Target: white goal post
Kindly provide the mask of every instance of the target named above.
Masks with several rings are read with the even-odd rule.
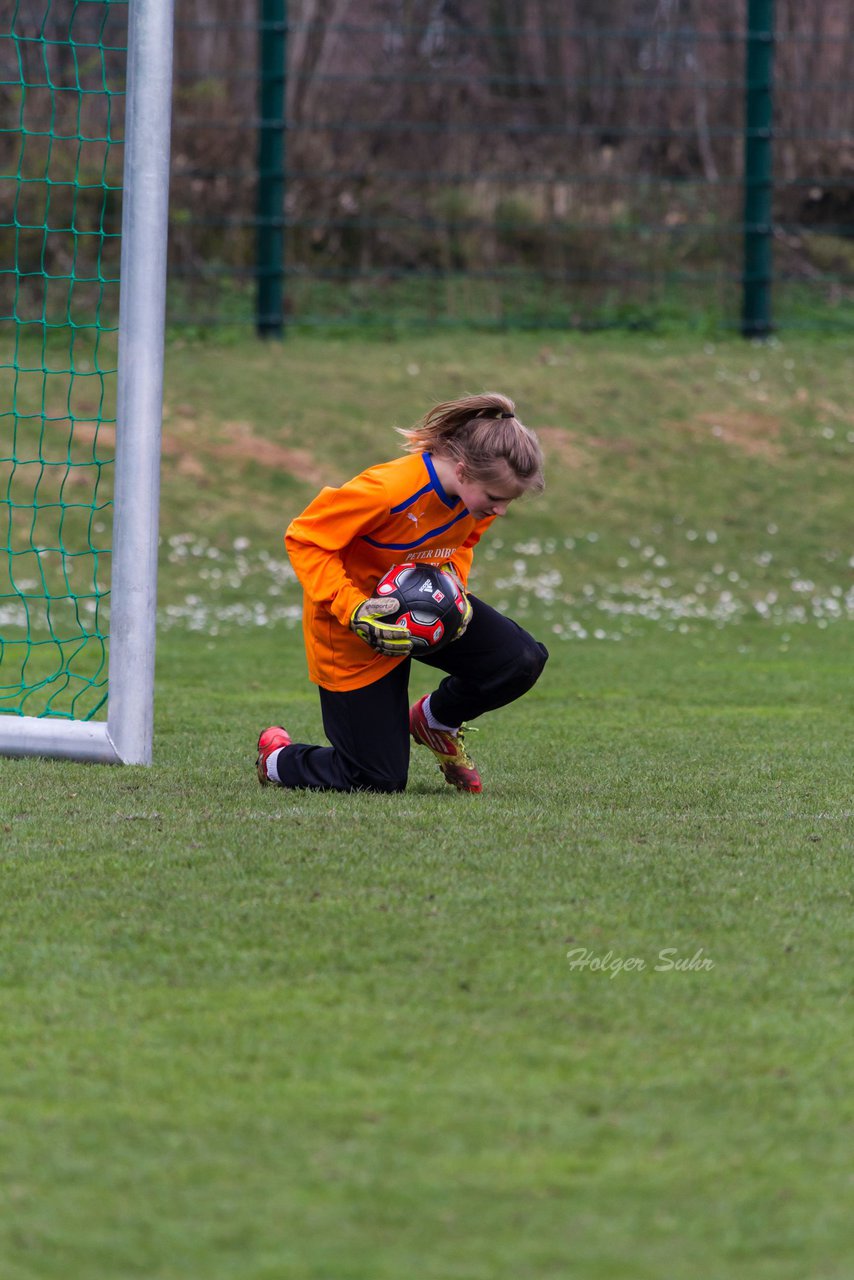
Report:
[[[59,757],[89,762],[149,764],[152,758],[160,451],[161,441],[174,0],[129,0],[117,381],[115,482],[114,488],[107,722],[0,714],[0,755]]]

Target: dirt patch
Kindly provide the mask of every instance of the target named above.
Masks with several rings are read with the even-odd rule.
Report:
[[[179,406],[176,412],[166,411],[162,448],[164,457],[174,461],[177,471],[188,478],[203,478],[206,459],[230,463],[254,463],[268,469],[284,472],[298,479],[318,486],[332,481],[327,468],[323,468],[310,451],[285,445],[256,434],[250,422],[240,421],[225,422],[217,431],[215,439],[209,436],[206,429],[186,406]]]
[[[589,469],[597,465],[598,458],[604,454],[630,455],[636,453],[636,447],[633,441],[619,437],[605,437],[585,436],[569,429],[553,427],[537,427],[537,434],[543,444],[545,452],[558,460],[566,467],[573,470]]]
[[[302,481],[320,485],[329,482],[328,468],[323,468],[308,450],[286,446],[255,434],[250,424],[245,422],[229,422],[224,424],[224,429],[230,438],[225,442],[216,442],[208,446],[207,452],[218,459],[252,461],[264,467],[285,472]]]
[[[854,424],[854,414],[830,400],[822,399],[817,401],[817,407],[824,415],[849,425]]]
[[[741,411],[724,411],[717,413],[701,413],[684,425],[691,434],[704,440],[715,439],[747,456],[777,462],[783,455],[783,449],[780,443],[781,426],[778,420],[767,415]]]
[[[537,432],[547,456],[554,457],[570,469],[578,470],[588,468],[593,462],[592,454],[580,444],[577,434],[557,427],[539,427]]]
[[[217,432],[216,438],[211,438],[203,424],[182,406],[177,412],[165,411],[162,439],[162,454],[180,475],[202,481],[206,475],[205,462],[211,459],[221,462],[255,463],[265,468],[283,472],[316,486],[335,482],[328,467],[322,466],[310,451],[281,444],[255,434],[250,423],[239,421],[227,422]],[[90,446],[97,441],[98,457],[103,459],[115,450],[116,432],[114,424],[74,421],[72,440],[75,445]],[[48,426],[70,434],[69,419],[49,421]]]
[[[72,446],[81,444],[92,445],[97,439],[99,459],[107,452],[114,450],[116,437],[115,427],[108,423],[97,423],[85,420],[51,417],[45,419],[45,429],[70,439]]]

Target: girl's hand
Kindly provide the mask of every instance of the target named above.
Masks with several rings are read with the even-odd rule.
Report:
[[[412,653],[413,643],[409,632],[405,625],[401,625],[385,620],[388,615],[396,615],[400,609],[399,601],[393,597],[367,599],[355,609],[350,619],[350,628],[373,649],[387,656],[396,657],[407,657]]]
[[[453,637],[451,643],[461,638],[465,632],[471,620],[473,613],[473,608],[467,594],[463,590],[463,597],[465,608],[460,625]]]
[[[454,565],[450,561],[441,565],[441,570],[449,576],[456,582],[463,597],[465,608],[460,625],[451,642],[460,639],[470,623],[473,613],[473,609],[462,581]]]

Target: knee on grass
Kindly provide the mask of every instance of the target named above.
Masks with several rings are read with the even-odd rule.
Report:
[[[385,776],[364,768],[360,768],[352,771],[350,779],[350,790],[384,794],[393,794],[405,791],[408,779],[406,774],[395,777]]]

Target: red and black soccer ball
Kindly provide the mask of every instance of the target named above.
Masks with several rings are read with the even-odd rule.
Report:
[[[400,603],[400,611],[392,620],[407,627],[413,640],[414,652],[435,652],[453,640],[460,626],[466,610],[465,596],[456,579],[438,567],[411,562],[407,562],[390,568],[378,582],[375,593],[379,597],[394,596]]]

